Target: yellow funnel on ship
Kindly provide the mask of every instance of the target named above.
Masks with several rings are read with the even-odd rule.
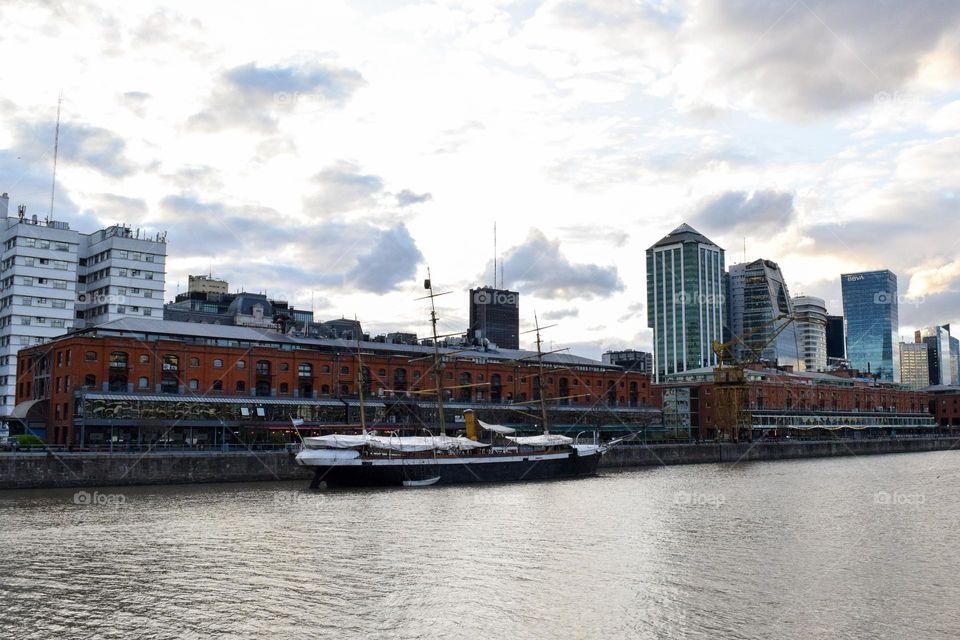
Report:
[[[475,441],[479,441],[478,427],[473,410],[468,409],[463,412],[464,420],[465,418],[466,434],[467,438]]]

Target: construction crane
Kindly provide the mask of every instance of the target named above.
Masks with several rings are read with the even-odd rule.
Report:
[[[734,442],[740,442],[741,433],[745,434],[748,441],[752,441],[752,417],[745,371],[748,365],[761,362],[764,349],[778,337],[796,318],[788,314],[781,314],[770,320],[725,342],[713,341],[712,349],[719,362],[714,369],[715,408],[716,426],[720,438],[724,433]],[[784,321],[758,344],[749,344],[746,339],[782,321]],[[744,359],[738,356],[733,348],[738,344],[746,349],[747,355]]]

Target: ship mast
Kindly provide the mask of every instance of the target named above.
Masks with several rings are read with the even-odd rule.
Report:
[[[357,367],[357,378],[359,405],[360,419],[362,434],[367,436],[367,430],[365,414],[364,391],[363,393],[364,380],[363,365],[359,332],[356,328],[359,324],[355,318],[355,324],[354,331],[356,335],[357,357],[358,366]]]
[[[538,319],[535,312],[536,339],[538,366],[538,387],[540,403],[541,415],[543,426],[543,434],[549,434],[544,382],[544,370],[543,355],[541,345],[541,337]]]
[[[431,321],[434,352],[433,356],[434,364],[433,363],[440,427],[440,435],[446,435],[445,428],[445,416],[443,400],[442,377],[443,362],[439,350],[437,328],[437,316],[434,301],[435,295],[433,289],[431,275],[428,267],[428,277],[424,283],[424,288],[430,291],[429,295],[431,306]]]

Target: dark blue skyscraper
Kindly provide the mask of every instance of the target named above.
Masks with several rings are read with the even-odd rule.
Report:
[[[841,279],[847,357],[852,368],[878,375],[881,380],[900,382],[898,303],[897,279],[895,274],[888,270],[869,272],[842,274]]]

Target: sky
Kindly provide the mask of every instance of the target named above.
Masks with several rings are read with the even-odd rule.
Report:
[[[428,307],[420,297],[428,266],[437,289],[454,292],[437,300],[442,334],[467,328],[469,287],[493,282],[493,256],[503,268],[504,285],[521,292],[521,330],[538,318],[557,323],[545,336],[551,346],[596,358],[606,349],[651,348],[645,305],[645,249],[685,221],[727,250],[727,264],[764,257],[779,262],[792,293],[824,297],[831,313],[841,313],[840,273],[889,267],[899,278],[901,335],[910,336],[914,327],[960,320],[960,4],[954,0],[766,0],[490,0],[220,3],[176,2],[0,2],[0,190],[42,217],[48,213],[58,95],[63,92],[54,218],[85,232],[116,222],[168,234],[167,300],[185,289],[188,273],[211,273],[238,289],[261,291],[315,311],[318,319],[357,316],[371,334],[401,329],[429,334]]]

